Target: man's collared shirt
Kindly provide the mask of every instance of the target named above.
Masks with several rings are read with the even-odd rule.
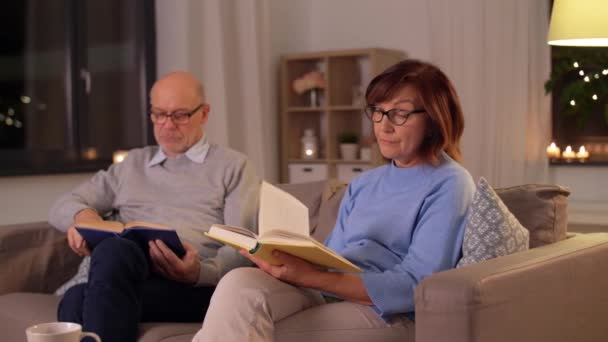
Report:
[[[204,133],[199,141],[191,147],[184,153],[188,159],[196,163],[202,164],[206,157],[209,150],[209,144],[207,138]],[[161,164],[168,158],[163,152],[161,147],[159,146],[158,150],[152,159],[148,162],[147,166],[150,167]]]

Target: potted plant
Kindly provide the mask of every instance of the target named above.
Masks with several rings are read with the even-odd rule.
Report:
[[[338,135],[338,139],[340,150],[341,158],[345,160],[357,160],[358,144],[359,138],[357,134],[352,132],[344,132]]]

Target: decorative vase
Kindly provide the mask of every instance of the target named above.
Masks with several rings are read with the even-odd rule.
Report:
[[[312,107],[318,107],[320,104],[320,97],[319,90],[318,88],[314,88],[309,90],[309,105]]]

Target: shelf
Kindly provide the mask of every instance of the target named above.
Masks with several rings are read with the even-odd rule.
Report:
[[[335,159],[331,159],[327,161],[330,163],[337,164],[371,164],[371,161],[366,161],[357,159],[355,160],[351,160]]]
[[[288,163],[326,163],[329,161],[326,159],[300,159],[292,158],[287,160]]]
[[[363,112],[364,108],[363,108],[359,106],[346,105],[343,105],[339,106],[329,106],[327,109],[330,111],[358,111]]]
[[[580,162],[576,160],[569,162],[568,162],[564,160],[559,160],[555,161],[549,161],[549,166],[552,167],[562,166],[571,167],[603,167],[608,166],[608,160],[589,160],[584,162]]]
[[[296,180],[320,180],[330,178],[337,178],[347,182],[355,175],[374,166],[376,161],[352,160],[340,160],[339,137],[345,133],[355,133],[362,142],[373,134],[373,126],[364,114],[364,101],[362,97],[366,86],[375,76],[391,65],[406,58],[402,51],[384,49],[370,48],[363,49],[326,51],[285,55],[281,57],[280,94],[280,153],[281,181],[287,183]],[[322,91],[318,93],[319,106],[310,106],[312,99],[305,93],[299,94],[293,90],[294,81],[312,71],[318,71],[323,74],[326,84]],[[306,129],[313,130],[317,139],[317,159],[301,159],[302,137]],[[302,166],[293,164],[311,164]]]
[[[287,108],[287,112],[318,112],[325,111],[328,109],[324,106],[315,107],[307,106],[303,106],[299,107],[291,107]]]

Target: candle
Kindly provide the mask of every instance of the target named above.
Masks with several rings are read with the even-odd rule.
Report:
[[[546,148],[547,156],[551,159],[559,159],[560,157],[560,148],[556,146],[557,145],[553,142]]]
[[[128,151],[120,150],[118,150],[113,153],[113,163],[119,163],[123,161],[126,157],[128,153]]]
[[[576,154],[576,156],[579,161],[584,162],[588,157],[589,159],[589,153],[585,148],[584,146],[581,146],[579,150]]]
[[[562,154],[562,157],[568,162],[572,161],[576,156],[575,152],[572,149],[570,145],[568,145],[565,150]]]

